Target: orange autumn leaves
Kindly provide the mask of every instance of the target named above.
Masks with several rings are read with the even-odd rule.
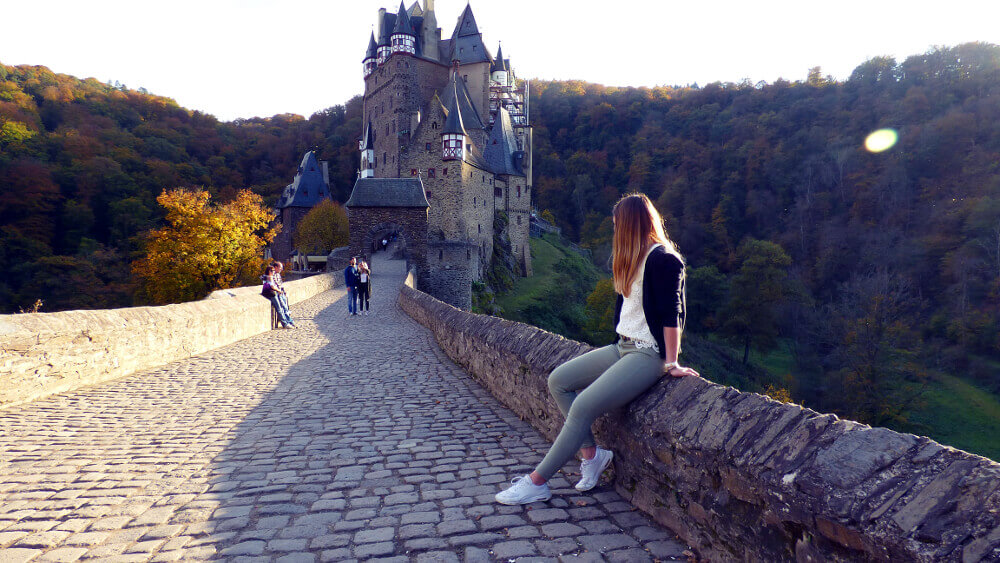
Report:
[[[140,297],[152,304],[175,303],[203,298],[211,291],[255,283],[264,267],[263,248],[271,242],[280,229],[280,225],[271,226],[275,216],[264,204],[262,197],[244,189],[231,201],[213,204],[207,191],[180,188],[162,192],[157,198],[158,203],[167,210],[166,226],[149,232],[145,239],[145,255],[133,263],[133,273],[140,282]]]

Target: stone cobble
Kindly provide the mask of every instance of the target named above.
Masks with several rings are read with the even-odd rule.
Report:
[[[685,546],[672,534],[630,507],[606,482],[584,495],[571,488],[575,478],[560,474],[551,481],[554,496],[549,502],[515,507],[497,505],[492,497],[511,478],[528,472],[550,445],[531,427],[501,405],[441,352],[429,332],[396,308],[395,299],[404,274],[402,262],[374,262],[371,316],[348,317],[343,289],[329,291],[292,307],[299,329],[274,331],[126,378],[0,411],[0,561],[162,561],[223,559],[255,561],[315,561],[376,560],[396,561],[591,560],[630,561],[685,559]]]

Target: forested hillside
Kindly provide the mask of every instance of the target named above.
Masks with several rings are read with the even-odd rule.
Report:
[[[290,182],[305,151],[319,146],[323,158],[331,161],[332,192],[343,202],[353,184],[356,166],[356,137],[360,128],[360,97],[305,119],[293,114],[223,123],[208,115],[178,107],[173,100],[126,88],[54,73],[44,67],[0,66],[0,265],[6,273],[0,280],[0,314],[30,307],[38,298],[44,301],[41,311],[133,305],[135,289],[129,270],[143,232],[162,225],[163,211],[155,201],[162,190],[182,186],[203,186],[219,200],[228,200],[241,188],[249,187],[273,203],[281,189]]]

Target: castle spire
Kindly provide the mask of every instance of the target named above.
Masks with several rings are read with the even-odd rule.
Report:
[[[503,58],[502,50],[502,46],[498,43],[498,49],[497,54],[495,58],[491,67],[491,72],[506,72],[507,68],[505,62]]]
[[[473,35],[477,35],[480,33],[470,5],[468,2],[462,14],[459,19],[453,34],[454,37],[461,37]]]
[[[371,75],[377,68],[377,52],[378,46],[374,37],[374,32],[372,32],[368,48],[364,59],[363,60],[363,70],[365,78]]]
[[[396,17],[395,25],[390,38],[391,46],[391,53],[407,53],[412,55],[416,53],[416,37],[408,13],[402,0]]]

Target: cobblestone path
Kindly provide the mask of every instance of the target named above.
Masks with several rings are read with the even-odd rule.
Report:
[[[492,496],[512,477],[528,471],[549,445],[538,433],[507,410],[442,354],[430,334],[394,306],[403,271],[399,261],[375,265],[372,316],[347,317],[344,290],[328,291],[292,308],[301,329],[272,331],[217,350],[119,380],[0,411],[0,562],[97,560],[116,561],[229,560],[296,561],[386,560],[397,561],[585,560],[636,561],[681,558],[684,546],[621,499],[606,483],[581,495],[561,475],[553,479],[553,500],[522,507],[496,505]]]

